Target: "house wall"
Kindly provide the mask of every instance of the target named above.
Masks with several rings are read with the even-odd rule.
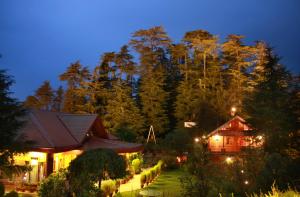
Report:
[[[213,136],[209,138],[209,147],[210,151],[215,152],[236,152],[240,151],[241,146],[240,145],[241,138],[234,136]]]
[[[69,151],[56,153],[32,152],[29,152],[25,154],[15,155],[14,160],[15,164],[20,165],[30,165],[32,169],[30,172],[23,173],[15,177],[11,180],[7,179],[3,179],[4,182],[13,184],[18,185],[22,183],[26,183],[37,184],[53,172],[54,173],[58,172],[61,169],[67,168],[70,164],[70,162],[83,152],[82,150],[73,150]],[[136,152],[132,153],[119,153],[123,156],[127,163],[128,170],[130,165],[128,162],[129,158],[138,153]]]
[[[14,156],[14,163],[17,165],[30,165],[32,170],[29,172],[23,173],[18,176],[15,176],[14,179],[15,182],[37,183],[42,180],[46,177],[47,159],[47,154],[42,152],[29,152],[25,154],[19,154]]]
[[[221,136],[215,135],[208,138],[208,146],[210,151],[213,152],[238,152],[244,147],[250,146],[254,147],[258,147],[262,145],[262,142],[258,143],[253,143],[253,137],[251,136]]]
[[[53,156],[54,161],[53,164],[53,171],[54,173],[59,171],[61,169],[67,168],[72,160],[76,158],[78,155],[82,153],[82,151],[80,150],[74,150],[70,151],[58,153],[55,153]]]

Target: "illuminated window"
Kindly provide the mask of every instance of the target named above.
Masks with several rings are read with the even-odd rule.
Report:
[[[226,137],[226,144],[230,144],[230,137]]]

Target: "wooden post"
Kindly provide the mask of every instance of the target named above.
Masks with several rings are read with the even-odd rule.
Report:
[[[46,173],[46,177],[48,177],[53,171],[53,164],[54,162],[53,153],[47,153],[47,162],[46,166],[47,170]]]

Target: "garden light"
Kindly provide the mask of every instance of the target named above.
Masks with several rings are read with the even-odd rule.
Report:
[[[225,161],[226,161],[227,164],[229,164],[233,163],[233,159],[231,157],[227,157]]]
[[[232,108],[231,106],[231,115],[234,116],[236,114],[237,108],[233,106]]]
[[[264,138],[260,135],[258,136],[257,137],[258,140],[262,140]]]

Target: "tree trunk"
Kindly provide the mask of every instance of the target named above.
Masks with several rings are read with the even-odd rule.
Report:
[[[102,178],[100,176],[98,179],[98,185],[99,191],[97,195],[99,197],[101,197],[102,196],[101,185]]]

